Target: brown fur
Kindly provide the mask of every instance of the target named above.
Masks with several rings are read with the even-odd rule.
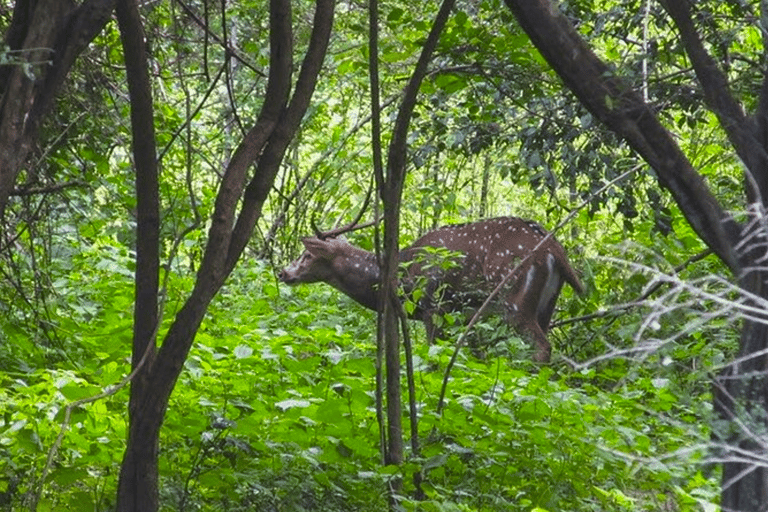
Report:
[[[407,297],[413,298],[416,288],[423,291],[411,316],[425,322],[430,340],[439,333],[432,320],[434,315],[452,311],[462,311],[468,319],[501,281],[513,272],[498,296],[495,310],[501,310],[507,322],[533,341],[535,347],[534,360],[542,362],[549,361],[551,349],[546,336],[557,298],[565,281],[579,293],[583,293],[583,288],[562,247],[553,237],[546,238],[547,232],[534,222],[512,217],[501,217],[466,224],[446,226],[426,234],[400,253],[400,262],[406,264],[401,283]],[[302,256],[278,274],[280,279],[288,284],[325,282],[337,288],[367,308],[378,310],[379,301],[377,293],[380,271],[374,254],[355,247],[340,238],[323,239],[312,237],[303,239],[306,250]],[[451,252],[446,263],[428,251],[424,247],[444,248]]]

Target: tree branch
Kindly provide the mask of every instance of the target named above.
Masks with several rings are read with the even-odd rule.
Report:
[[[706,103],[715,114],[737,153],[755,179],[759,190],[755,190],[750,185],[750,180],[747,180],[747,196],[750,203],[767,198],[768,187],[767,178],[768,156],[757,138],[758,128],[754,120],[745,115],[741,106],[731,93],[727,78],[715,61],[707,52],[692,21],[690,7],[687,1],[673,0],[664,0],[662,3],[677,27],[699,82],[703,89]]]
[[[252,233],[256,222],[261,214],[261,209],[272,187],[287,147],[294,136],[308,108],[326,54],[334,17],[335,0],[317,0],[312,31],[308,48],[300,70],[293,96],[287,108],[279,120],[261,156],[257,169],[244,194],[243,204],[234,229],[226,260],[226,269],[232,269],[240,256]]]
[[[266,93],[261,112],[255,124],[235,151],[223,177],[216,200],[208,242],[201,266],[199,276],[210,281],[217,290],[226,275],[228,249],[231,244],[236,208],[244,190],[248,168],[260,155],[272,134],[289,97],[293,57],[291,8],[289,0],[271,0],[270,5],[270,70]]]
[[[79,187],[86,187],[88,183],[78,180],[74,180],[76,181],[64,182],[42,187],[16,188],[11,192],[11,196],[23,197],[41,194],[48,194],[60,191],[68,188]]]
[[[608,66],[595,55],[567,19],[549,0],[504,0],[536,47],[569,88],[594,115],[620,136],[652,166],[661,185],[670,191],[690,224],[700,237],[735,274],[739,275],[741,266],[736,248],[740,227],[722,207],[666,129],[662,126],[653,111],[630,86],[614,75]]]

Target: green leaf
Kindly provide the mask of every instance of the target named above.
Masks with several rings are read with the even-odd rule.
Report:
[[[246,345],[238,345],[234,350],[234,354],[237,359],[242,359],[247,358],[252,356],[254,350],[250,346]]]
[[[101,391],[101,388],[88,384],[76,382],[71,382],[60,388],[61,393],[70,401],[76,401],[81,399],[98,395]]]
[[[282,411],[286,411],[293,408],[303,408],[307,407],[311,404],[310,401],[301,399],[288,399],[275,403],[275,406]]]

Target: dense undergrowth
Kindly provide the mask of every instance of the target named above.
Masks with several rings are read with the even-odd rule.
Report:
[[[238,270],[211,308],[176,387],[163,428],[160,450],[162,510],[360,511],[386,509],[387,483],[403,476],[403,510],[552,511],[715,510],[719,478],[701,465],[706,450],[711,399],[707,388],[689,374],[659,373],[659,361],[631,362],[620,358],[576,369],[557,353],[551,366],[536,368],[529,362],[527,349],[513,336],[480,353],[464,349],[451,373],[444,412],[435,413],[445,369],[454,348],[449,341],[427,347],[418,326],[413,325],[420,454],[408,453],[408,462],[401,468],[381,466],[375,404],[375,317],[325,286],[289,288],[278,285],[271,270],[255,262]],[[42,491],[37,510],[108,510],[113,506],[120,459],[124,449],[127,391],[74,409],[69,426],[44,478],[47,456],[62,426],[64,405],[118,383],[128,366],[131,293],[128,256],[117,254],[110,265],[98,265],[85,254],[70,270],[93,285],[87,291],[59,290],[62,297],[80,297],[57,304],[54,317],[59,331],[70,337],[57,346],[15,346],[12,326],[3,324],[3,356],[6,366],[0,377],[0,510],[22,510]],[[424,500],[414,501],[413,472],[422,471]],[[169,297],[166,317],[179,306]],[[24,353],[14,368],[7,361]]]

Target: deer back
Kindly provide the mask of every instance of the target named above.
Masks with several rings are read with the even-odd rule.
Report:
[[[502,280],[514,272],[498,299],[512,315],[524,320],[526,316],[535,318],[542,330],[546,331],[563,282],[567,282],[580,294],[583,288],[562,247],[552,236],[541,243],[548,233],[535,222],[513,217],[500,217],[472,223],[446,226],[424,235],[403,251],[402,260],[411,261],[404,279],[405,290],[418,286],[418,280],[425,281],[426,299],[421,300],[420,307],[428,310],[441,303],[440,309],[456,309],[479,306]],[[437,263],[424,247],[441,247],[455,252],[454,262],[444,266]]]

